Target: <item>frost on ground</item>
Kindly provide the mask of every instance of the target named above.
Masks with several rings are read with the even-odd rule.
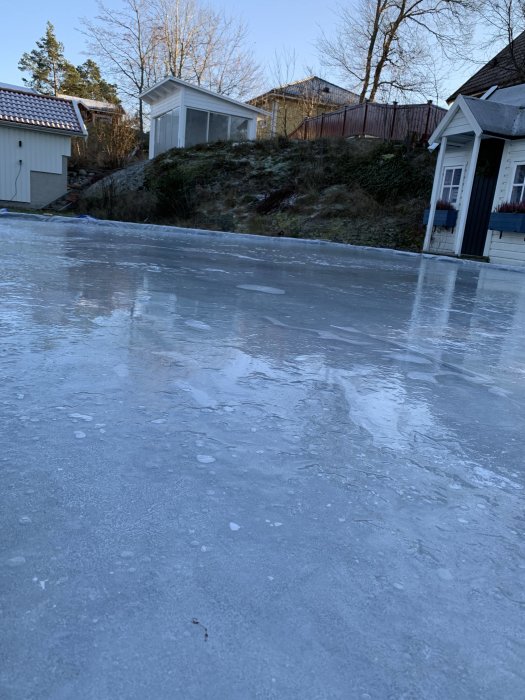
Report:
[[[2,451],[0,602],[2,613],[0,696],[8,698],[270,698],[518,698],[523,696],[524,577],[523,518],[525,391],[525,278],[522,273],[387,253],[273,240],[75,223],[1,220],[0,224],[2,275],[0,325]]]

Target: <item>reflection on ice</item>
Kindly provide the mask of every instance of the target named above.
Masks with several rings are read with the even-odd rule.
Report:
[[[523,516],[525,393],[525,287],[523,273],[388,253],[287,241],[60,222],[33,223],[1,219],[0,345],[3,489],[0,516],[4,535],[0,587],[4,633],[0,645],[4,666],[0,687],[6,697],[230,697],[514,698],[522,696]],[[194,619],[207,630],[208,642],[195,633]]]

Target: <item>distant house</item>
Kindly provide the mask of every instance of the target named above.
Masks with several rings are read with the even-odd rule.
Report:
[[[114,119],[118,119],[124,114],[124,110],[121,105],[108,102],[62,94],[58,94],[57,97],[74,101],[78,104],[79,110],[85,125],[89,128],[90,125],[102,122],[107,123],[111,123]]]
[[[263,110],[208,90],[174,77],[168,77],[142,93],[140,98],[151,107],[151,119],[149,157],[152,158],[172,148],[185,147],[222,140],[252,140],[256,138],[257,120],[266,114]]]
[[[67,192],[67,160],[71,152],[71,138],[78,136],[86,136],[87,132],[77,105],[73,101],[39,94],[29,89],[0,83],[0,206],[19,205],[32,208],[44,207]]]
[[[495,215],[495,209],[502,203],[525,204],[525,32],[482,68],[451,96],[453,104],[428,141],[439,146],[439,150],[423,251],[459,256],[483,257],[493,262],[525,266],[525,216],[517,214]],[[457,211],[452,213],[452,221],[444,222],[439,219],[445,215],[436,206],[439,200],[444,200]]]
[[[289,136],[305,119],[336,110],[346,105],[358,104],[359,100],[358,95],[352,92],[316,76],[311,76],[305,79],[277,87],[249,100],[249,103],[270,113],[269,117],[259,125],[259,137]]]

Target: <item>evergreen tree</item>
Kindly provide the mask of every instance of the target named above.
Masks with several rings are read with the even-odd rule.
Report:
[[[56,95],[60,93],[83,98],[87,98],[119,104],[119,100],[116,85],[109,83],[102,78],[100,69],[96,62],[89,58],[82,64],[76,67],[64,57],[64,45],[56,39],[53,23],[47,21],[45,35],[36,44],[36,48],[23,54],[18,65],[20,71],[29,74],[30,78],[22,78],[25,84],[44,94]]]
[[[91,59],[87,59],[84,63],[76,67],[69,63],[65,65],[62,78],[60,85],[60,92],[66,94],[78,97],[98,100],[118,104],[120,103],[117,93],[116,85],[109,83],[102,78],[99,66]]]
[[[37,48],[23,54],[18,64],[19,70],[30,74],[30,79],[23,78],[24,83],[42,93],[56,95],[59,91],[61,75],[66,62],[63,54],[64,46],[56,39],[54,27],[48,20],[45,34],[36,44]]]

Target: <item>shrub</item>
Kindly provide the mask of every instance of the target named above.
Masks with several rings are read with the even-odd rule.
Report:
[[[519,202],[504,202],[498,205],[495,210],[496,213],[516,213],[525,214],[525,201],[521,201]]]
[[[446,200],[438,200],[436,203],[436,210],[448,210],[453,211],[455,210],[455,206],[450,202]]]

